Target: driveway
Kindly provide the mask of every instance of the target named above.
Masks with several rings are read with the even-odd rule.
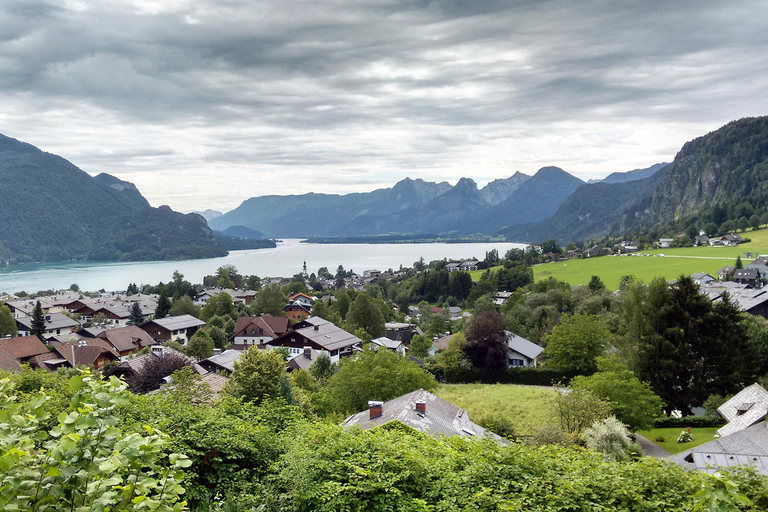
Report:
[[[647,456],[658,458],[665,458],[671,456],[671,453],[665,449],[659,446],[647,438],[642,435],[635,433],[636,441],[642,448],[646,457]]]

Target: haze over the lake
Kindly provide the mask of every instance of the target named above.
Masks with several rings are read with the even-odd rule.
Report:
[[[556,165],[585,180],[671,160],[684,142],[740,117],[768,114],[768,3],[739,0],[725,2],[671,1],[621,2],[605,0],[570,1],[351,0],[346,2],[183,0],[6,0],[0,3],[0,132],[66,158],[93,175],[104,171],[136,184],[154,207],[165,203],[180,211],[233,208],[250,196],[311,192],[345,193],[387,187],[407,176],[454,183],[461,177],[475,178],[479,185],[520,171],[530,175],[544,165]]]

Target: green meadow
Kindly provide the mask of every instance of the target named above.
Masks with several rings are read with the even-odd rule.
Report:
[[[687,275],[698,272],[705,272],[717,277],[717,271],[725,265],[734,265],[737,256],[741,256],[744,264],[749,263],[749,259],[743,257],[744,252],[751,252],[756,255],[768,253],[768,229],[764,228],[741,234],[746,238],[750,238],[751,242],[741,244],[737,247],[699,247],[656,249],[630,255],[577,259],[534,266],[534,279],[539,280],[551,277],[568,282],[572,285],[587,285],[593,275],[598,275],[609,289],[616,290],[622,276],[633,275],[639,280],[647,282],[657,277],[661,277],[667,280],[674,280],[682,274]]]

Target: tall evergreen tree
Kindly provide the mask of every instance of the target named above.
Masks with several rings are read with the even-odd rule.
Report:
[[[142,313],[141,308],[138,303],[139,302],[134,302],[131,307],[130,314],[128,322],[128,325],[132,325],[136,326],[141,325],[144,321],[144,317]]]
[[[155,312],[155,318],[158,319],[163,318],[167,316],[171,308],[171,303],[167,295],[165,286],[161,284],[160,294]]]
[[[743,264],[739,254],[737,257],[735,267],[737,269],[741,269],[743,268]]]
[[[37,301],[32,313],[32,317],[31,328],[30,334],[38,337],[42,341],[44,340],[43,336],[44,336],[46,324],[46,319],[41,306],[41,302]]]

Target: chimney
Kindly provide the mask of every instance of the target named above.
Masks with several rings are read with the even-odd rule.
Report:
[[[382,416],[383,412],[383,401],[370,401],[368,402],[370,414],[370,419],[374,419]]]
[[[415,402],[415,404],[416,410],[422,413],[426,413],[426,401],[424,400],[419,400]]]
[[[318,331],[319,329],[319,325],[314,325],[314,330]]]
[[[304,355],[307,359],[311,360],[312,359],[312,355],[311,353],[312,349],[309,347],[305,347],[304,350]]]

